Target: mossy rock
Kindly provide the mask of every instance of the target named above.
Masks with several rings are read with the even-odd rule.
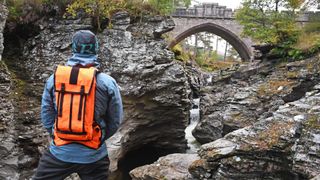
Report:
[[[319,115],[312,115],[308,117],[308,119],[305,124],[307,128],[312,129],[320,129],[320,119]]]

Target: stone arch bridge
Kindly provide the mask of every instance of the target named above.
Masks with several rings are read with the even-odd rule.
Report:
[[[234,47],[244,61],[250,61],[253,57],[253,50],[252,45],[254,45],[253,41],[249,38],[245,38],[241,37],[241,33],[243,28],[235,19],[235,11],[224,6],[220,6],[216,3],[209,3],[196,6],[192,8],[177,8],[175,12],[171,15],[175,23],[175,29],[169,33],[171,38],[174,39],[170,42],[169,47],[172,47],[187,37],[193,34],[206,31],[217,35],[221,37]],[[314,12],[307,12],[301,15],[300,16],[297,21],[303,24],[309,20],[309,14]]]

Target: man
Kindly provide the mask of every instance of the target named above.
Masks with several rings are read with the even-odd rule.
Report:
[[[42,97],[41,118],[44,126],[53,138],[50,144],[49,150],[44,153],[41,158],[36,172],[33,178],[35,180],[50,180],[63,179],[73,173],[77,173],[81,179],[86,180],[92,179],[96,180],[108,178],[109,157],[108,158],[105,140],[114,134],[118,128],[122,120],[122,102],[119,90],[115,80],[111,77],[103,73],[99,73],[96,68],[100,67],[97,61],[98,41],[96,37],[91,31],[85,30],[80,30],[73,35],[72,42],[72,48],[73,54],[65,66],[59,66],[54,74],[47,80]]]

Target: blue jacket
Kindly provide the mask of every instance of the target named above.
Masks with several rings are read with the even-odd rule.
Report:
[[[95,119],[102,128],[107,130],[102,132],[103,136],[106,139],[114,134],[122,121],[123,111],[121,96],[116,81],[111,77],[103,73],[98,73],[97,78],[97,82],[95,106]],[[86,164],[95,162],[101,159],[107,155],[106,143],[104,142],[99,149],[95,150],[87,147],[83,145],[74,143],[56,147],[52,140],[49,148],[50,152],[57,158],[65,162]],[[48,131],[51,136],[53,132],[54,123],[57,112],[54,93],[54,82],[53,75],[49,77],[46,83],[42,97],[41,114],[41,120],[44,126]],[[80,64],[84,66],[90,65],[98,67],[97,56],[93,55],[74,54],[68,61],[66,65],[72,66]]]

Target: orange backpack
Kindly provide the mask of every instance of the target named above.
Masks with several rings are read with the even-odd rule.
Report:
[[[64,66],[58,66],[54,75],[54,87],[58,114],[55,121],[54,132],[54,141],[55,145],[59,146],[72,143],[79,143],[91,148],[96,149],[100,147],[101,141],[101,127],[95,122],[94,117],[95,96],[96,82],[96,68],[84,68]]]

